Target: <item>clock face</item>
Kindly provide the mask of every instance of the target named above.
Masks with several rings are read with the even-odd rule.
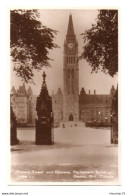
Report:
[[[68,43],[68,46],[71,50],[74,46],[74,44],[72,43]]]

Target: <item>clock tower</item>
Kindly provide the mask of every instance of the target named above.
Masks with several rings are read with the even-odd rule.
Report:
[[[79,76],[78,57],[78,43],[75,36],[72,18],[72,15],[69,16],[69,20],[68,27],[66,37],[64,44],[64,64],[63,66],[64,84],[63,105],[63,121],[78,121],[79,119]]]

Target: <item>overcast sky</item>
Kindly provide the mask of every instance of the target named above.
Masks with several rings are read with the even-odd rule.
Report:
[[[61,47],[50,51],[49,56],[51,58],[54,60],[51,64],[52,68],[44,68],[39,72],[35,72],[35,75],[34,80],[36,85],[31,85],[32,89],[33,89],[33,93],[38,95],[40,92],[41,87],[42,83],[42,75],[44,69],[47,75],[46,81],[50,95],[53,89],[55,93],[56,92],[58,87],[60,87],[63,91],[63,46],[65,38],[67,31],[69,16],[70,12],[72,14],[74,29],[79,46],[79,56],[82,50],[83,42],[83,40],[81,34],[91,27],[92,24],[96,23],[97,14],[97,10],[71,10],[67,9],[61,10],[59,9],[55,10],[49,9],[51,10],[40,10],[40,19],[43,25],[45,25],[55,30],[59,31],[54,41],[56,43]],[[97,94],[109,94],[110,89],[112,85],[117,86],[117,76],[113,78],[101,72],[91,74],[91,68],[88,63],[84,60],[80,60],[82,61],[79,61],[79,88],[84,87],[87,93],[90,88],[92,94],[95,88]],[[21,83],[21,80],[16,78],[15,73],[11,71],[11,86],[14,85],[16,90]],[[28,85],[25,86],[28,87]]]

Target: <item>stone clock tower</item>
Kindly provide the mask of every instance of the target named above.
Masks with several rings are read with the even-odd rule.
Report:
[[[72,15],[69,16],[69,20],[66,38],[64,44],[64,63],[63,67],[64,83],[63,105],[63,121],[78,121],[79,119],[79,77],[78,58],[78,43],[75,36],[72,18]]]

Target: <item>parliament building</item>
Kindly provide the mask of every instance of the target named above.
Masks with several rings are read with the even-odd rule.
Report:
[[[75,35],[74,30],[72,15],[70,15],[68,25],[66,37],[64,43],[64,49],[63,72],[63,91],[59,88],[56,94],[52,93],[52,106],[54,117],[54,122],[56,123],[72,121],[76,123],[80,121],[83,122],[94,121],[101,122],[106,124],[110,124],[111,112],[112,99],[116,91],[113,85],[108,95],[100,94],[96,94],[96,89],[92,94],[90,91],[87,93],[84,88],[81,89],[79,94],[79,76],[78,53],[78,42]],[[30,126],[34,126],[36,115],[36,96],[34,96],[30,87],[26,90],[24,84],[16,91],[13,85],[11,92],[11,101],[13,109],[17,118],[18,124]]]

